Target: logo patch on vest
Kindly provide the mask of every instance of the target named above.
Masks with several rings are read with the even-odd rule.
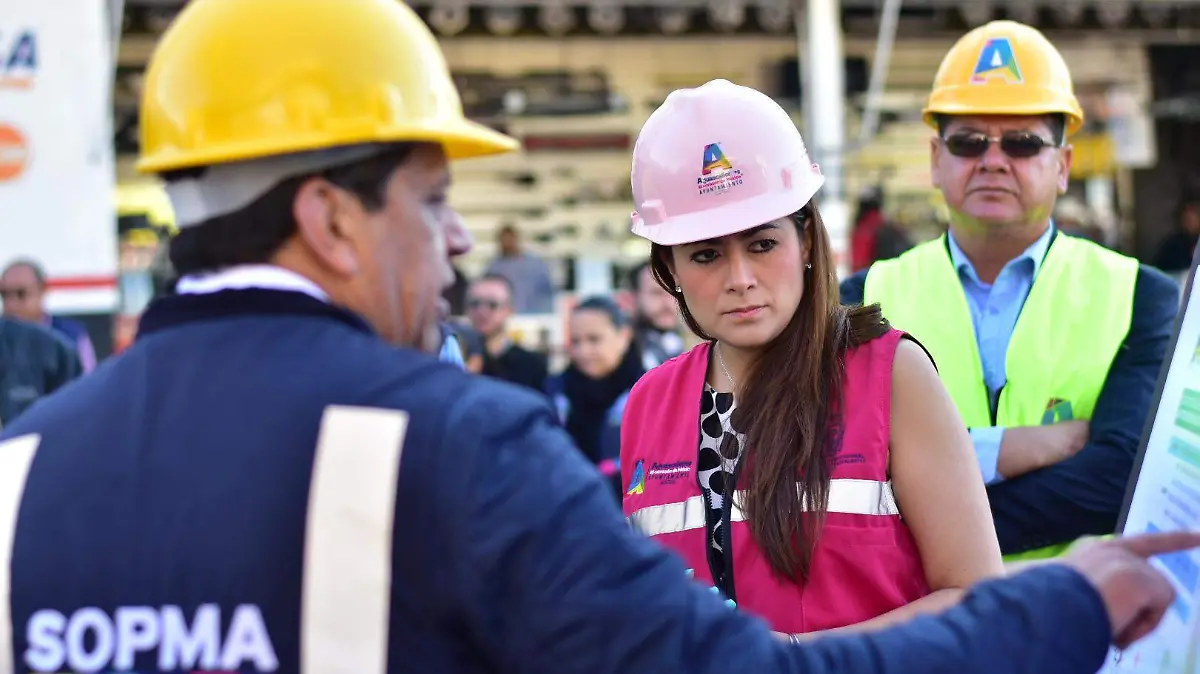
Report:
[[[1070,401],[1054,398],[1048,401],[1046,410],[1041,421],[1041,425],[1048,425],[1065,421],[1069,421],[1074,419],[1072,406]]]
[[[839,411],[834,411],[830,417],[829,424],[826,430],[825,443],[824,447],[827,461],[834,467],[844,465],[861,464],[867,461],[863,454],[855,452],[843,452],[843,441],[845,430],[843,414]]]
[[[662,485],[672,485],[691,474],[693,462],[689,461],[680,461],[682,462],[664,463],[653,463],[648,472],[648,476],[655,484]]]
[[[639,459],[636,464],[633,473],[630,486],[625,493],[626,496],[636,495],[644,493],[645,483],[645,469],[644,460]]]

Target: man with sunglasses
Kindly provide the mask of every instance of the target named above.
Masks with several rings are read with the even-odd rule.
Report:
[[[6,426],[44,397],[51,394],[83,374],[79,358],[72,344],[48,327],[7,317],[0,317],[0,427]]]
[[[86,327],[80,322],[60,316],[50,314],[46,309],[47,280],[45,271],[40,264],[31,259],[23,258],[11,261],[0,275],[0,298],[3,302],[3,312],[5,316],[41,325],[66,338],[75,348],[84,373],[92,371],[96,364],[95,350]]]
[[[485,274],[470,284],[467,294],[466,312],[472,327],[482,336],[484,343],[482,374],[542,391],[548,375],[547,357],[516,345],[508,336],[508,321],[514,312],[514,296],[513,285],[507,277],[497,274]]]
[[[1037,29],[1011,21],[995,21],[969,32],[950,50],[940,67],[923,117],[937,133],[930,146],[933,183],[942,193],[951,215],[949,233],[844,280],[841,290],[844,303],[878,302],[893,325],[911,333],[929,349],[974,441],[1001,546],[1009,561],[1055,557],[1079,537],[1113,532],[1178,307],[1178,288],[1171,279],[1133,259],[1057,230],[1051,218],[1056,201],[1067,189],[1073,152],[1066,139],[1084,124],[1067,65],[1055,47]]]

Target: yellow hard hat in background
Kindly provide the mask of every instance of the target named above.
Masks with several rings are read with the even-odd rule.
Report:
[[[925,122],[936,128],[938,115],[1035,115],[1059,113],[1066,117],[1068,135],[1077,131],[1083,126],[1083,112],[1075,96],[1070,72],[1061,54],[1041,32],[1030,26],[1012,21],[992,21],[969,32],[954,45],[944,58],[936,74],[933,88],[923,113]]]
[[[437,41],[414,11],[399,0],[192,0],[160,40],[148,65],[140,116],[141,150],[138,171],[153,173],[361,143],[419,141],[440,143],[452,160],[517,150],[518,141],[465,118],[460,99]]]

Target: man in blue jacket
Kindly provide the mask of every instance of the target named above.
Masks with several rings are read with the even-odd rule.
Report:
[[[0,427],[10,423],[39,400],[71,382],[82,374],[80,362],[74,349],[62,336],[42,326],[0,316]]]
[[[579,456],[541,396],[469,374],[410,347],[427,345],[441,288],[450,281],[445,234],[448,157],[478,156],[514,148],[512,140],[463,120],[436,42],[410,8],[390,0],[195,0],[162,39],[148,71],[142,117],[142,169],[164,174],[181,229],[169,249],[180,278],[174,295],[156,300],[142,318],[138,340],[108,366],[34,408],[0,436],[0,552],[0,595],[0,671],[276,672],[374,674],[409,672],[698,672],[942,674],[1095,673],[1112,643],[1127,645],[1150,631],[1174,598],[1170,584],[1145,563],[1144,556],[1200,544],[1200,535],[1177,534],[1102,543],[1059,563],[978,587],[951,611],[884,632],[791,645],[688,579],[681,561],[627,527],[594,469]],[[324,68],[295,68],[315,55],[331,58]]]

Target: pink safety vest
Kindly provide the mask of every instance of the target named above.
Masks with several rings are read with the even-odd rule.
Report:
[[[918,599],[930,592],[915,542],[894,501],[888,470],[893,359],[903,333],[895,330],[849,351],[845,356],[844,401],[830,437],[841,436],[832,477],[826,521],[814,550],[809,582],[803,587],[774,573],[738,509],[744,484],[734,493],[730,530],[732,541],[732,592],[739,608],[764,618],[776,632],[799,633],[830,629],[863,622]],[[707,553],[706,506],[695,469],[699,450],[700,403],[711,347],[706,343],[648,372],[631,391],[622,426],[621,460],[625,513],[633,526],[681,555],[701,583],[713,584]]]

